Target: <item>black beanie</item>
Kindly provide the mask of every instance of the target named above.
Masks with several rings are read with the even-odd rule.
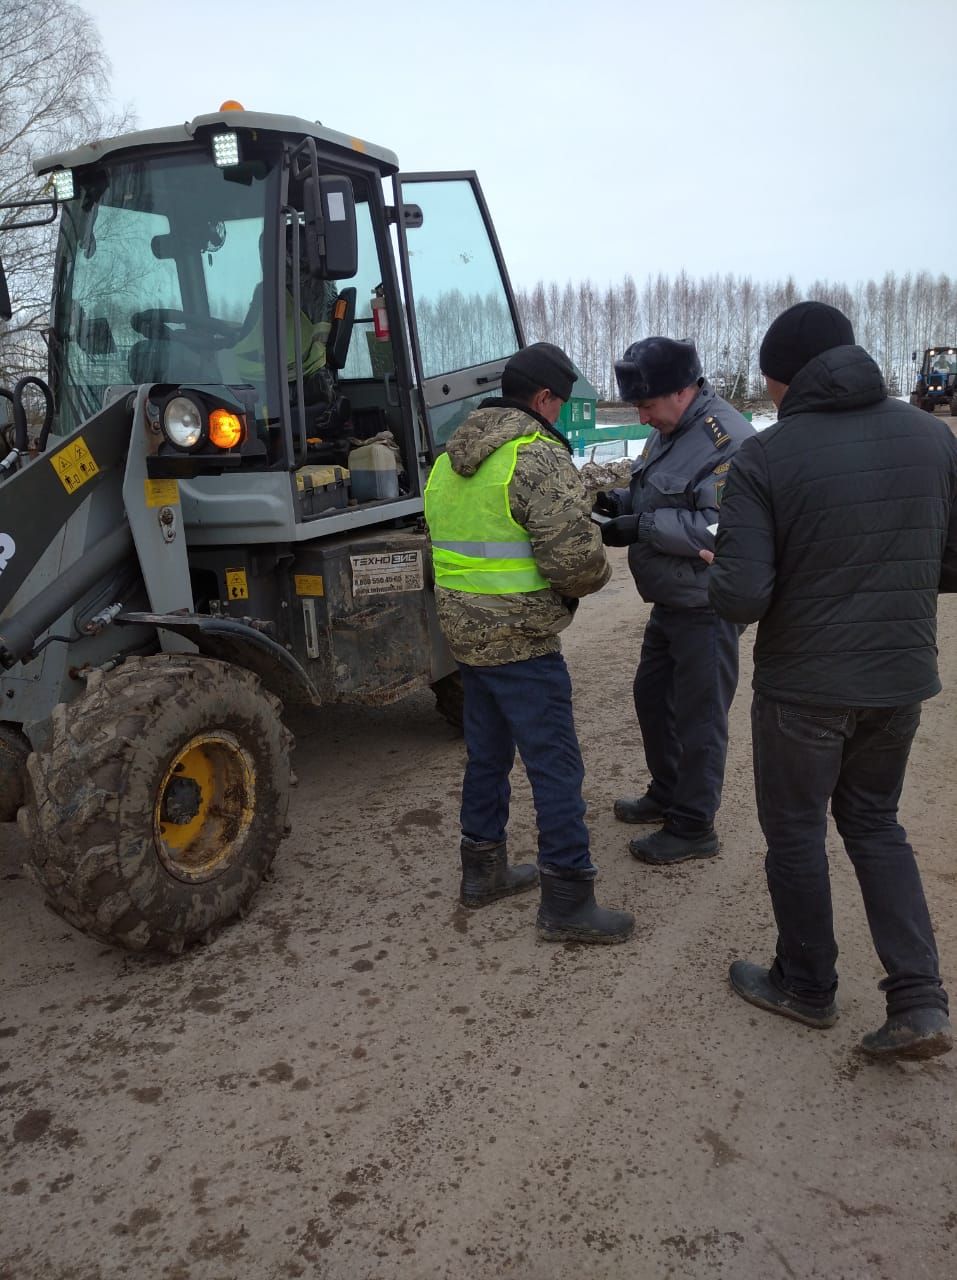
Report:
[[[656,336],[644,339],[629,346],[621,359],[615,362],[615,373],[622,399],[630,403],[652,399],[679,391],[695,383],[702,374],[701,364],[693,342]]]
[[[501,388],[504,396],[527,399],[543,388],[547,389],[564,401],[568,400],[579,375],[571,361],[560,348],[550,343],[540,342],[523,348],[508,360],[502,373]]]
[[[790,384],[796,374],[812,359],[826,350],[856,343],[851,323],[841,311],[830,305],[815,301],[805,301],[792,306],[777,317],[770,326],[761,344],[759,355],[761,373],[783,384]]]

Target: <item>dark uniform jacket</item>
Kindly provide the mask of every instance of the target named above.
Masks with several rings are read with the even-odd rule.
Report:
[[[779,701],[846,707],[891,706],[914,703],[938,693],[936,618],[938,588],[954,589],[957,566],[957,443],[945,422],[887,396],[878,366],[859,346],[843,346],[817,356],[796,375],[781,403],[778,423],[744,444],[736,457],[725,490],[709,593],[717,612],[739,623],[760,620],[755,648],[754,689]]]
[[[719,505],[731,458],[745,439],[755,434],[751,424],[704,380],[698,395],[687,408],[675,432],[665,436],[654,430],[632,472],[629,491],[614,490],[619,513],[641,515],[638,541],[629,547],[629,564],[642,600],[675,609],[708,608],[708,566],[699,556],[700,549],[714,549],[714,539],[707,527],[719,520]]]
[[[447,450],[452,468],[463,477],[473,475],[493,452],[514,438],[539,432],[556,440],[559,447],[539,440],[520,448],[507,494],[512,518],[527,531],[536,565],[551,587],[533,592],[497,595],[475,594],[435,587],[439,623],[455,659],[469,665],[490,666],[530,659],[561,650],[559,634],[571,623],[576,600],[603,587],[612,575],[597,525],[590,520],[591,505],[561,432],[514,402],[491,398],[470,414],[448,441]]]

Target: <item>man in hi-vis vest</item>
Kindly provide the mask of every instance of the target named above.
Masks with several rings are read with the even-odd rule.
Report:
[[[578,374],[559,347],[538,342],[510,358],[501,377],[502,398],[486,399],[453,434],[431,473],[425,495],[425,512],[431,538],[439,621],[462,675],[467,759],[461,807],[461,902],[477,908],[503,897],[531,889],[540,881],[534,866],[507,866],[506,836],[510,793],[509,777],[518,748],[532,788],[538,824],[541,903],[536,924],[540,938],[614,944],[628,939],[634,927],[633,915],[597,906],[582,792],[584,769],[573,720],[570,679],[560,650],[559,633],[569,625],[579,598],[602,588],[612,573],[567,441],[554,425]]]

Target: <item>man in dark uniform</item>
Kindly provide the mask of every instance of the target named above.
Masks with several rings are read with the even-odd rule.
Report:
[[[720,497],[734,452],[754,430],[748,421],[714,391],[704,378],[694,344],[652,336],[630,346],[614,367],[622,399],[636,405],[641,422],[654,428],[632,474],[630,488],[599,495],[595,511],[612,516],[601,528],[605,545],[629,546],[629,564],[641,597],[654,606],[645,631],[634,687],[634,698],[650,780],[645,796],[615,802],[615,816],[625,823],[660,825],[660,830],[630,842],[632,856],[655,866],[714,856],[719,849],[713,821],[720,802],[727,748],[728,712],[737,685],[739,628],[717,616],[708,601],[708,566],[698,553],[713,549]]]

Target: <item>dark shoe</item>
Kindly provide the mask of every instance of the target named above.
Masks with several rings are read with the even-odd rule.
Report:
[[[632,857],[653,865],[669,865],[692,859],[703,859],[715,856],[719,848],[718,838],[714,830],[698,835],[688,836],[663,829],[632,841],[628,844]]]
[[[541,902],[536,923],[538,937],[547,941],[571,941],[600,944],[614,944],[624,942],[632,935],[635,917],[629,912],[601,908],[596,904],[594,894],[594,879],[567,879],[544,873],[541,878]]]
[[[881,1029],[864,1036],[857,1049],[871,1058],[888,1060],[897,1059],[922,1060],[945,1054],[953,1048],[952,1028],[947,1013],[936,1007],[920,1007],[889,1016]]]
[[[834,1025],[838,1017],[837,1007],[833,1001],[825,1006],[810,1005],[783,991],[772,983],[768,969],[753,963],[739,960],[730,965],[729,976],[732,987],[743,999],[760,1008],[780,1015],[817,1029],[827,1029]]]
[[[531,863],[510,867],[507,863],[507,850],[505,842],[477,841],[463,836],[460,848],[462,868],[460,900],[464,907],[479,908],[505,897],[532,889],[538,882],[538,871]]]
[[[632,824],[653,824],[660,825],[664,820],[664,813],[661,806],[648,794],[636,799],[619,799],[614,802],[614,817],[621,822]]]

